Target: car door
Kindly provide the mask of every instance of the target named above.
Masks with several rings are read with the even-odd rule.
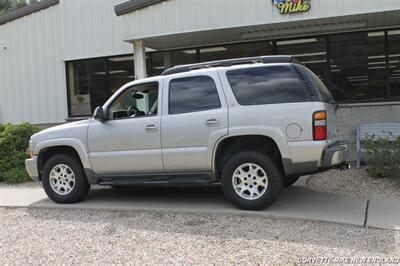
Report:
[[[196,75],[191,74],[165,79],[165,86],[169,89],[165,90],[164,99],[163,114],[162,119],[162,150],[164,166],[166,172],[205,171],[211,171],[211,156],[213,147],[217,140],[228,133],[228,115],[226,102],[219,78],[217,72],[209,70],[206,74]]]
[[[88,130],[88,146],[90,161],[93,169],[96,174],[120,174],[158,172],[162,172],[164,169],[162,161],[160,126],[161,118],[159,110],[161,110],[161,100],[162,95],[161,90],[162,85],[158,82],[152,82],[132,86],[127,88],[119,93],[119,94],[105,109],[108,115],[108,120],[104,122],[96,120],[92,121]]]

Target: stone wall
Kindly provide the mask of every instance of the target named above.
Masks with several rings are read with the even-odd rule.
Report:
[[[358,124],[363,123],[373,123],[396,122],[400,122],[400,102],[386,103],[352,104],[340,104],[337,112],[338,118],[338,132],[340,140],[345,140],[349,141],[350,160],[356,160],[356,129]]]

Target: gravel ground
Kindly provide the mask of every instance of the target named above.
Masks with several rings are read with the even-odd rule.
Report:
[[[392,180],[383,178],[379,179],[372,178],[368,176],[365,168],[359,169],[353,169],[342,171],[336,169],[311,176],[307,182],[307,185],[316,191],[327,192],[342,194],[368,199],[374,198],[381,199],[388,199],[400,201],[400,190]]]
[[[12,209],[0,208],[0,265],[57,265],[86,264],[107,265],[111,264],[148,265],[277,265],[298,265],[301,259],[320,257],[371,257],[387,258],[394,257],[400,259],[400,232],[376,229],[369,229],[346,225],[289,220],[184,214],[166,214],[143,212],[117,212],[66,210]]]

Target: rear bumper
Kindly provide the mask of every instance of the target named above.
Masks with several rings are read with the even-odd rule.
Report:
[[[326,146],[325,142],[306,142],[293,145],[291,150],[291,154],[295,160],[284,158],[282,160],[283,165],[286,175],[302,175],[325,171],[345,163],[348,157],[348,143],[345,141],[338,141]]]
[[[37,162],[37,156],[34,157],[26,160],[25,161],[25,166],[28,173],[32,180],[37,181],[39,181],[38,165]]]
[[[330,145],[324,150],[322,162],[322,168],[328,168],[336,166],[341,164],[345,162],[348,158],[348,142],[344,141],[339,141]]]

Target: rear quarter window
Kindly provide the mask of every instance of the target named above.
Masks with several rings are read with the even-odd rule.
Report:
[[[228,71],[226,75],[233,92],[239,104],[244,105],[258,105],[265,104],[288,103],[309,101],[308,96],[296,73],[288,66],[267,66],[265,67],[257,67],[235,70]]]
[[[312,71],[307,68],[305,68],[308,73],[308,75],[316,88],[318,89],[321,96],[323,102],[332,103],[334,103],[335,102],[333,97],[328,89],[318,76],[312,72]]]

